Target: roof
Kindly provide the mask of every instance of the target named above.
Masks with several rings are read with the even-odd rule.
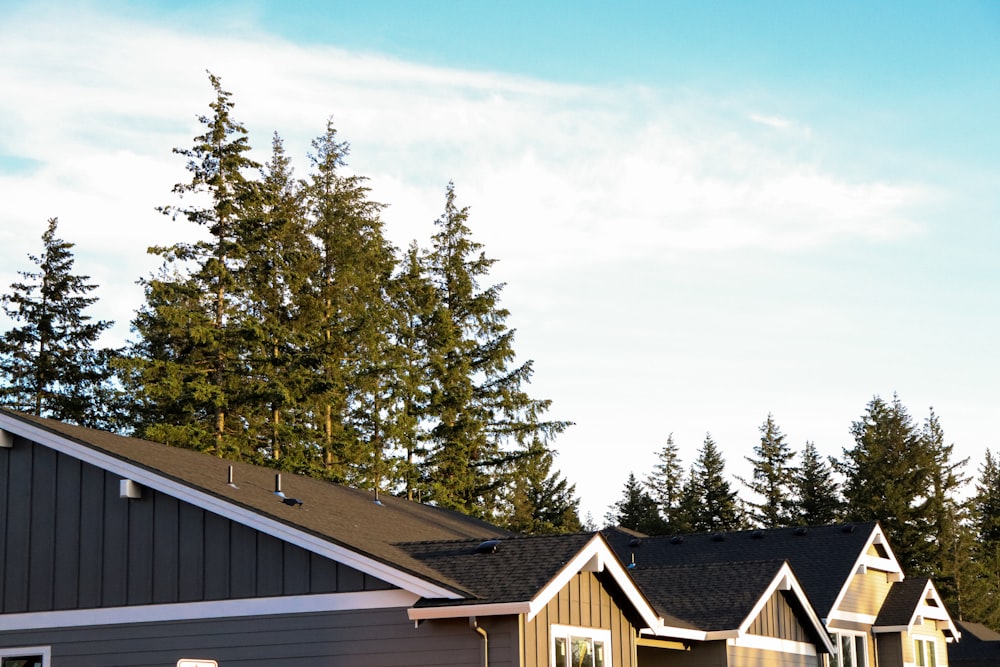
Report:
[[[156,490],[187,499],[209,509],[226,513],[236,520],[256,522],[251,526],[268,532],[289,528],[278,537],[318,538],[311,546],[336,545],[363,558],[346,563],[397,585],[415,584],[417,594],[445,594],[442,587],[451,592],[450,597],[463,597],[469,594],[460,583],[416,558],[396,544],[421,541],[465,539],[482,540],[510,535],[507,531],[477,519],[453,511],[383,495],[376,504],[374,493],[286,472],[280,474],[285,495],[302,500],[302,506],[285,505],[274,493],[276,470],[223,459],[208,454],[99,431],[0,409],[0,427],[115,472]],[[403,581],[387,579],[394,572],[367,567],[368,559],[432,584],[427,591],[411,578],[403,577]],[[228,483],[230,466],[233,472],[233,486]]]
[[[637,566],[649,565],[653,566],[718,563],[763,560],[787,560],[816,611],[822,617],[827,617],[834,607],[864,554],[875,532],[881,530],[876,522],[854,524],[739,531],[725,533],[646,537],[636,537],[633,533],[611,528],[603,532],[622,561],[628,562],[634,557]]]
[[[782,560],[769,560],[725,563],[708,563],[653,567],[636,567],[630,570],[632,576],[649,597],[667,625],[708,632],[738,629],[747,619],[786,563]]]
[[[954,638],[960,636],[958,629],[954,624],[931,580],[925,577],[916,577],[892,584],[872,628],[873,632],[887,632],[910,631],[914,626],[922,624],[924,619],[931,619],[943,623],[942,632]]]
[[[1000,664],[1000,633],[993,630],[982,624],[965,621],[954,621],[962,633],[961,641],[948,644],[948,663],[953,667],[995,667]]]

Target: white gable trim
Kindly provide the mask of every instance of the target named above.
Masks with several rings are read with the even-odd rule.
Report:
[[[0,428],[87,463],[119,475],[126,479],[176,498],[319,555],[344,564],[376,578],[423,597],[454,599],[462,598],[457,593],[312,534],[238,505],[180,483],[105,453],[6,414],[0,412]]]
[[[904,577],[901,567],[880,525],[876,524],[861,550],[850,572],[832,606],[827,612],[827,618],[832,619],[840,617],[846,612],[840,612],[839,608],[843,601],[854,578],[855,573],[863,573],[869,570],[874,570],[887,573],[896,581],[901,581]],[[889,557],[885,559],[868,555],[867,551],[875,544],[880,544],[886,551]],[[873,618],[869,623],[875,622]],[[850,620],[845,618],[841,620]]]
[[[416,595],[402,590],[364,592],[240,599],[202,602],[180,603],[10,614],[2,615],[3,630],[27,630],[192,620],[201,620],[234,617],[394,608],[407,608],[418,599]]]

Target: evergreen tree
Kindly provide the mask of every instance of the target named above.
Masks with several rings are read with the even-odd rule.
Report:
[[[834,523],[840,519],[843,509],[839,493],[839,487],[833,476],[833,470],[819,454],[813,442],[807,441],[801,456],[801,463],[794,471],[791,482],[793,505],[792,522],[801,525],[824,525]]]
[[[936,536],[930,532],[929,493],[932,482],[932,457],[908,413],[896,396],[890,404],[877,396],[869,402],[865,414],[851,426],[856,446],[844,450],[844,459],[837,466],[845,478],[843,494],[847,504],[847,519],[854,521],[880,520],[906,573],[920,573],[933,558],[932,545]]]
[[[747,461],[753,464],[753,477],[750,482],[739,480],[762,500],[758,503],[748,503],[752,510],[749,518],[760,527],[767,528],[783,527],[791,524],[793,511],[792,492],[795,469],[790,463],[794,456],[774,419],[773,415],[769,413],[765,421],[760,427],[760,443],[753,449],[757,458],[745,457]]]
[[[504,525],[510,530],[528,534],[549,534],[575,532],[580,531],[582,527],[578,514],[579,499],[575,495],[575,486],[571,484],[556,471],[552,470],[553,454],[536,441],[532,445],[527,455],[522,459],[511,488],[510,514]]]
[[[679,451],[670,433],[664,446],[658,454],[658,462],[654,466],[653,472],[647,477],[646,484],[650,494],[657,503],[661,515],[665,523],[665,532],[670,533],[684,532],[687,523],[682,521],[680,507],[684,483],[684,470],[680,461]]]
[[[994,457],[988,448],[975,485],[976,492],[971,501],[971,524],[975,539],[972,549],[971,570],[963,580],[961,617],[966,620],[982,623],[996,630],[1000,630],[1000,457]]]
[[[707,532],[736,530],[742,527],[741,513],[736,491],[732,490],[729,482],[725,477],[725,461],[710,434],[706,434],[704,443],[693,466],[688,505],[694,510],[695,504],[697,508],[691,522],[691,530],[695,532]]]
[[[91,427],[115,430],[118,425],[113,415],[114,389],[110,382],[109,362],[115,352],[94,347],[103,331],[113,324],[108,321],[94,321],[84,312],[98,300],[88,295],[98,286],[88,283],[89,276],[74,274],[73,244],[57,238],[58,218],[51,218],[42,236],[43,250],[40,256],[28,256],[38,271],[19,271],[23,281],[11,284],[9,293],[0,296],[0,302],[7,316],[23,325],[14,327],[0,336],[0,404],[25,412]]]
[[[180,199],[193,198],[191,205],[165,206],[158,210],[173,218],[182,217],[209,232],[202,240],[149,249],[164,258],[163,270],[143,282],[147,301],[132,324],[140,338],[133,344],[127,379],[137,391],[137,431],[150,439],[236,458],[256,458],[239,446],[245,439],[242,414],[247,373],[241,353],[245,332],[239,328],[243,286],[237,285],[237,277],[246,260],[244,240],[248,212],[260,190],[243,173],[261,167],[246,155],[250,150],[246,129],[232,117],[233,101],[217,76],[208,73],[216,97],[210,105],[212,115],[198,117],[204,129],[189,149],[174,149],[175,153],[185,156],[191,181],[175,185],[173,191]]]
[[[308,347],[309,357],[316,371],[312,394],[328,476],[369,488],[381,488],[386,469],[385,458],[389,413],[394,413],[391,384],[398,361],[390,336],[395,316],[387,294],[395,265],[394,248],[385,240],[380,215],[383,205],[370,200],[365,177],[343,173],[350,146],[339,138],[331,119],[324,134],[313,141],[312,173],[305,193],[311,220],[310,232],[318,247],[320,264],[305,307],[315,325]]]
[[[623,490],[622,498],[613,504],[605,518],[607,525],[620,527],[636,531],[648,535],[658,535],[666,533],[666,525],[659,513],[656,501],[648,495],[633,473],[630,473]]]
[[[436,309],[429,328],[428,358],[430,381],[429,417],[433,420],[430,449],[426,465],[430,497],[436,504],[490,519],[495,512],[495,491],[509,482],[511,472],[535,438],[543,443],[569,426],[566,422],[541,420],[551,401],[531,399],[521,386],[529,382],[533,371],[531,360],[512,368],[514,331],[505,326],[508,311],[499,305],[502,283],[483,288],[479,286],[495,260],[486,257],[480,244],[472,240],[468,224],[468,208],[458,208],[453,184],[448,185],[444,214],[436,221],[437,229],[425,264],[436,293]]]

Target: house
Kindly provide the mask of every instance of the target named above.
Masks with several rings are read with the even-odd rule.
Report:
[[[877,522],[833,526],[802,527],[643,538],[630,531],[612,529],[604,532],[621,559],[634,563],[633,578],[642,583],[644,569],[667,569],[714,564],[724,569],[742,561],[786,559],[831,638],[835,649],[828,662],[833,667],[888,667],[893,665],[919,667],[943,667],[948,664],[946,645],[960,636],[931,581],[924,579],[906,579],[881,527]],[[641,586],[648,593],[651,587]]]
[[[746,565],[731,573],[693,567],[674,588],[661,588],[662,578],[652,571],[637,573],[621,560],[601,533],[543,537],[521,537],[455,512],[198,453],[0,410],[0,667],[228,666],[271,665],[446,665],[635,667],[641,664],[683,664],[701,645],[738,648],[726,665],[768,664],[792,642],[800,653],[822,654],[832,648],[791,567],[784,559]],[[692,616],[685,610],[699,597],[683,591],[723,583],[734,612],[719,620]]]
[[[1000,663],[1000,633],[993,630],[980,623],[959,620],[955,622],[962,634],[962,641],[948,645],[948,658],[950,667],[997,667]]]

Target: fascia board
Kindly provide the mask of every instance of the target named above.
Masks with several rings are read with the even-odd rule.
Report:
[[[830,610],[826,610],[828,618],[833,618],[844,599],[856,573],[862,564],[869,568],[898,574],[901,581],[903,577],[902,569],[880,525],[876,523],[871,533],[862,548],[850,571],[849,575],[843,584]],[[884,559],[873,559],[867,555],[867,551],[876,541],[885,548],[889,556],[888,562]]]
[[[402,590],[379,591],[257,598],[99,608],[5,614],[1,617],[3,631],[45,629],[160,622],[183,620],[199,620],[256,616],[394,608],[407,608],[418,599],[416,595]]]
[[[475,616],[491,616],[527,614],[530,610],[530,602],[516,602],[480,604],[470,604],[434,607],[410,607],[407,611],[408,619],[414,621],[453,618],[459,618]]]
[[[423,597],[453,599],[461,599],[460,595],[448,589],[327,540],[208,493],[196,489],[139,466],[105,453],[6,414],[0,412],[0,427],[49,448],[128,479],[231,520],[307,550],[316,554],[336,561]]]
[[[675,639],[679,639],[699,641],[705,641],[708,633],[704,631],[683,628],[679,628],[660,624],[658,627],[642,629],[639,634],[657,637],[665,637]]]

